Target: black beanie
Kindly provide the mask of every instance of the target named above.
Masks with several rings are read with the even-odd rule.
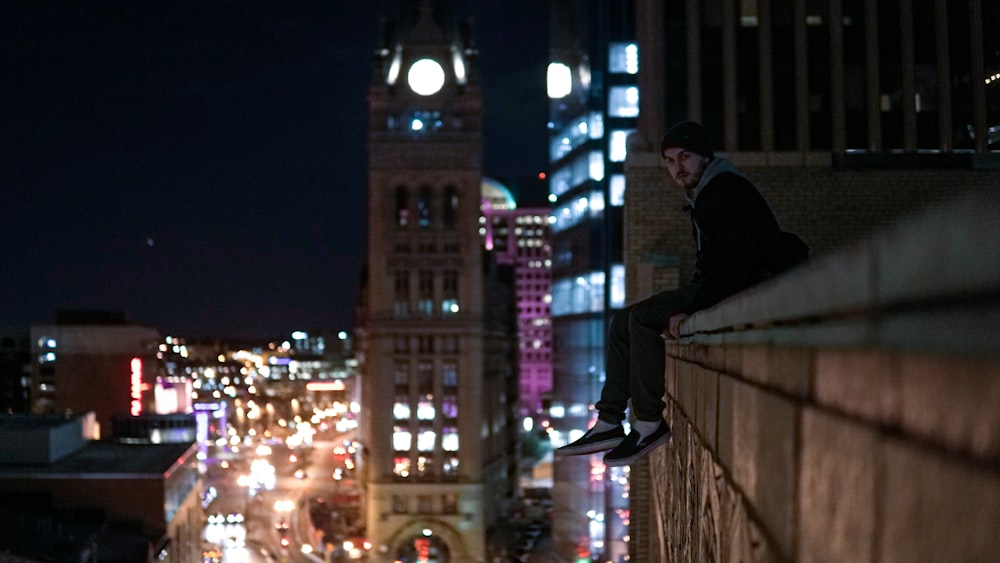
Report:
[[[660,153],[669,148],[682,148],[688,151],[707,157],[714,157],[713,148],[707,132],[701,124],[691,121],[685,121],[677,124],[670,128],[661,141]]]

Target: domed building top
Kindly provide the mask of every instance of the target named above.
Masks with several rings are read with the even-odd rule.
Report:
[[[494,209],[498,210],[503,209],[509,210],[516,209],[517,205],[509,189],[497,180],[487,177],[483,177],[481,184],[482,210]]]

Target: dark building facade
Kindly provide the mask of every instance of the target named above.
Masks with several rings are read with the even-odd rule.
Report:
[[[9,413],[25,413],[29,411],[29,396],[31,369],[31,350],[29,329],[7,329],[0,333],[0,412]]]
[[[203,515],[197,494],[201,485],[197,465],[197,446],[191,441],[156,444],[88,440],[86,417],[55,415],[4,415],[0,417],[0,521],[5,522],[0,537],[2,552],[16,561],[74,560],[79,561],[161,561],[187,563],[201,558]]]
[[[778,2],[625,0],[589,3],[552,1],[551,63],[558,63],[572,87],[552,94],[552,192],[555,199],[553,294],[555,373],[553,404],[564,419],[553,418],[556,442],[568,441],[570,429],[583,429],[594,414],[583,407],[595,399],[602,380],[605,313],[567,314],[559,295],[570,286],[563,281],[574,272],[581,287],[594,280],[578,276],[587,269],[571,266],[600,255],[608,264],[607,304],[628,303],[688,281],[695,263],[689,222],[661,164],[657,143],[670,124],[690,119],[706,124],[718,152],[729,157],[762,189],[783,227],[801,234],[817,254],[863,239],[873,228],[930,205],[937,205],[968,192],[992,193],[1000,117],[1000,46],[994,30],[1000,21],[997,3],[914,0],[871,2],[838,0]],[[616,514],[628,514],[629,537],[653,543],[662,540],[639,515],[653,503],[644,463],[630,468],[628,499],[632,509],[621,512],[614,493],[586,481],[586,471],[603,469],[593,459],[556,464],[554,492],[557,523],[552,530],[558,551],[567,558],[580,555],[579,545],[589,526],[592,554],[624,549],[636,560],[657,560],[655,555],[610,543],[623,535],[610,530]],[[625,205],[582,228],[569,203],[592,211],[593,198],[582,199],[589,183],[600,187],[599,178],[608,178],[608,202],[620,188]],[[587,144],[622,156],[622,180],[615,180],[613,167],[596,173],[592,161],[579,158],[578,173],[566,188],[559,175],[560,166],[588,150]],[[623,263],[624,297],[616,303],[613,264]],[[602,523],[579,516],[586,496]],[[624,150],[616,148],[614,130],[628,131]],[[624,87],[625,105],[615,103],[614,87]],[[595,118],[567,123],[566,116],[589,114]],[[608,498],[604,514],[596,507]],[[604,112],[621,111],[617,120]]]
[[[900,220],[905,215],[973,193],[997,199],[997,156],[994,135],[1000,120],[1000,98],[994,76],[1000,66],[998,35],[991,32],[1000,21],[997,3],[920,1],[725,2],[638,0],[636,27],[640,61],[639,84],[642,94],[636,134],[629,137],[624,248],[629,303],[690,279],[694,262],[690,224],[664,174],[658,150],[659,140],[668,125],[689,118],[706,124],[719,152],[732,159],[766,196],[783,227],[802,235],[817,256],[865,239],[875,229]],[[646,462],[631,467],[629,550],[634,561],[661,561],[690,548],[650,516],[672,499],[656,484],[674,480],[662,471],[652,473]],[[676,485],[709,496],[709,482],[723,472],[753,479],[745,467],[716,466],[703,479]],[[657,455],[673,455],[667,466],[683,466],[683,443]],[[668,412],[685,415],[668,393]],[[765,494],[752,500],[759,505],[778,506]],[[810,365],[795,366],[795,375],[809,374]],[[714,436],[703,437],[715,448]],[[747,495],[761,494],[745,487]]]
[[[128,322],[124,314],[104,311],[90,312],[68,311],[59,313],[55,324],[30,326],[31,364],[30,410],[35,414],[94,413],[101,432],[110,433],[112,416],[120,414],[135,415],[156,411],[156,385],[163,373],[157,354],[157,347],[161,338],[157,329]],[[180,392],[181,400],[187,400],[185,394]]]
[[[704,122],[725,152],[822,152],[850,164],[854,153],[940,153],[983,152],[998,143],[996,108],[997,39],[993,29],[998,9],[994,2],[943,2],[912,0],[873,2],[836,0],[801,2],[693,2],[643,3],[642,32],[657,39],[641,48],[644,66],[656,67],[657,72],[640,73],[645,92],[651,86],[655,95],[642,98],[643,123],[658,130],[681,119],[697,119]]]
[[[630,285],[645,264],[667,280],[666,269],[655,265],[653,251],[669,258],[679,284],[690,278],[694,261],[689,225],[662,190],[646,192],[645,187],[665,183],[656,148],[665,128],[679,120],[696,119],[706,124],[719,152],[733,160],[767,196],[784,228],[801,234],[817,254],[860,240],[878,226],[970,191],[982,191],[984,174],[997,166],[995,133],[1000,125],[1000,85],[994,78],[1000,67],[1000,39],[988,31],[1000,23],[1000,8],[995,3],[887,2],[874,3],[829,1],[780,4],[711,2],[641,3],[638,33],[642,67],[638,83],[643,92],[637,134],[630,137],[628,179],[637,200],[626,208],[629,221],[659,220],[664,227],[649,235],[659,240],[626,239],[630,302],[652,289]]]

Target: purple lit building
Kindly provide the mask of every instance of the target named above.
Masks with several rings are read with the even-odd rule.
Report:
[[[551,259],[552,251],[550,240],[550,209],[546,206],[519,208],[509,190],[496,180],[485,178],[482,183],[482,209],[483,219],[480,230],[486,249],[494,253],[498,263],[512,265],[514,269],[518,322],[520,386],[520,414],[529,417],[543,412],[542,400],[552,389]]]

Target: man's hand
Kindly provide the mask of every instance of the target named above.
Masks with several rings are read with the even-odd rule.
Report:
[[[680,339],[680,325],[688,318],[687,314],[680,313],[673,315],[669,318],[668,329],[668,336],[672,339]]]

